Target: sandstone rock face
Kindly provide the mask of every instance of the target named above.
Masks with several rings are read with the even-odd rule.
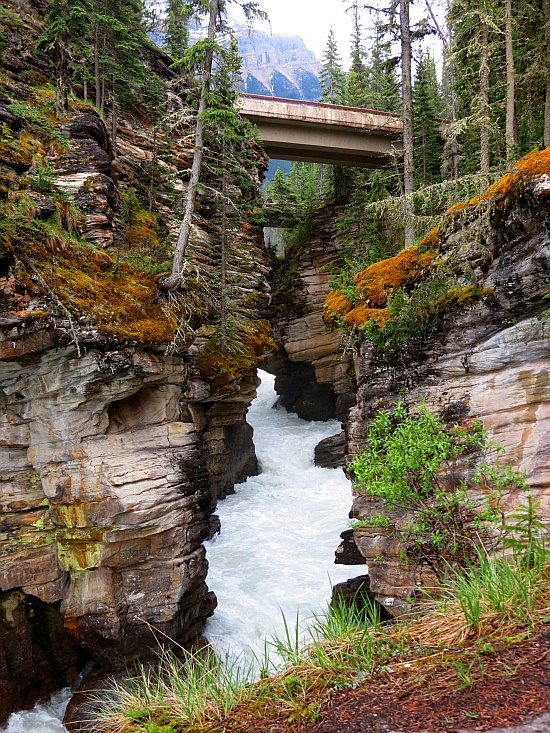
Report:
[[[476,303],[453,312],[433,337],[392,356],[374,354],[367,341],[362,344],[355,363],[358,382],[358,404],[351,410],[348,430],[349,450],[352,455],[363,446],[370,421],[377,411],[403,398],[411,405],[422,402],[450,423],[473,419],[481,421],[494,441],[505,448],[505,462],[524,472],[546,521],[550,523],[550,450],[548,438],[550,427],[550,313],[547,295],[550,291],[550,239],[548,232],[550,201],[546,191],[538,188],[536,182],[528,185],[502,221],[485,230],[480,245],[478,232],[472,229],[471,238],[453,234],[442,245],[443,254],[459,247],[458,256],[469,261],[480,285],[491,293]],[[405,512],[389,512],[389,527],[362,527],[354,531],[355,544],[369,565],[371,588],[383,604],[396,615],[407,607],[407,600],[419,585],[433,585],[434,580],[427,568],[407,566],[400,557],[400,532],[410,519]],[[359,496],[355,499],[351,515],[358,519],[368,519],[382,510],[379,500]],[[502,497],[502,510],[509,512],[525,499],[524,493],[516,489]]]
[[[130,347],[109,353],[91,349],[79,358],[75,348],[54,349],[13,349],[22,356],[3,363],[0,373],[1,420],[0,425],[0,587],[5,597],[36,605],[55,616],[65,670],[52,681],[45,664],[37,665],[37,682],[27,681],[11,698],[14,706],[34,703],[40,692],[49,693],[74,671],[81,649],[104,668],[116,668],[135,656],[146,656],[159,632],[181,643],[198,636],[217,602],[205,583],[208,568],[203,543],[210,532],[210,518],[217,499],[257,468],[251,429],[245,422],[246,409],[254,394],[256,379],[250,379],[235,401],[195,403],[186,398],[188,365],[183,360]],[[0,644],[0,683],[11,676],[10,644]],[[16,633],[25,638],[23,649],[33,645],[31,629],[24,627]]]
[[[269,369],[276,374],[275,389],[282,396],[281,404],[290,411],[295,411],[302,418],[311,420],[346,419],[349,409],[354,403],[353,361],[350,355],[343,356],[343,338],[340,332],[328,329],[322,318],[324,301],[332,278],[329,267],[339,246],[334,237],[333,218],[339,214],[336,207],[317,212],[313,220],[311,236],[304,245],[287,254],[284,263],[273,284],[275,312],[273,318],[274,337],[281,350],[269,361]]]
[[[76,679],[78,669],[83,661],[75,649],[64,626],[58,604],[47,604],[18,590],[0,594],[0,688],[2,692],[2,701],[0,707],[0,721],[4,722],[9,711],[29,707],[58,689],[73,683]]]
[[[0,635],[0,727],[11,710],[30,705],[73,680],[84,659],[94,659],[99,677],[137,657],[149,657],[159,638],[185,643],[200,634],[217,601],[205,583],[208,566],[203,541],[218,525],[211,517],[217,501],[233,490],[233,485],[257,471],[257,462],[246,413],[258,384],[253,363],[238,371],[221,394],[194,364],[214,332],[215,307],[209,306],[169,356],[166,343],[149,344],[115,334],[55,296],[56,283],[44,286],[32,265],[26,291],[14,270],[14,251],[2,245],[0,249],[0,614],[4,623]],[[48,157],[54,168],[53,194],[61,190],[83,217],[78,233],[110,267],[132,248],[121,195],[141,183],[155,154],[152,135],[142,120],[119,121],[116,158],[101,118],[91,108],[59,125],[67,140],[66,151]],[[231,298],[250,321],[262,318],[269,299],[267,256],[258,230],[246,224],[232,235],[226,273],[236,285]],[[204,280],[219,281],[219,210],[213,195],[201,197],[188,254],[190,268]],[[173,161],[165,164],[167,182],[160,183],[154,205],[161,237],[176,236],[181,217],[177,206],[185,189],[193,149],[176,140]],[[38,217],[47,218],[56,207],[48,197],[30,193]],[[1,163],[18,184],[30,168]],[[250,177],[259,184],[263,159],[258,154],[258,168],[251,168]],[[0,115],[12,128],[17,122],[6,108]],[[43,620],[41,632],[33,618]]]
[[[332,468],[343,467],[345,463],[346,435],[344,431],[335,435],[327,438],[323,440],[315,447],[314,460],[316,466],[327,468]]]
[[[0,574],[2,590],[19,589],[48,603],[60,601],[64,623],[77,644],[93,653],[95,660],[108,663],[133,655],[151,640],[151,631],[143,622],[149,622],[171,636],[188,638],[200,631],[203,618],[213,610],[214,600],[205,587],[206,565],[202,541],[208,534],[211,503],[207,472],[194,423],[182,421],[183,364],[176,357],[164,358],[137,350],[127,353],[126,364],[109,362],[101,353],[91,351],[79,360],[73,352],[46,350],[23,362],[13,361],[3,367],[0,381],[4,406],[2,424],[2,504],[4,536]]]

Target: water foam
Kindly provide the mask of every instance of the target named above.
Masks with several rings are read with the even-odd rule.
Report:
[[[219,604],[214,616],[207,623],[205,634],[220,654],[232,656],[263,651],[265,638],[284,631],[283,612],[289,624],[294,625],[297,613],[303,619],[322,612],[331,596],[331,585],[349,578],[350,568],[334,565],[334,553],[340,532],[346,528],[351,499],[350,484],[340,469],[324,469],[313,466],[314,448],[321,440],[340,431],[340,424],[335,421],[321,423],[304,421],[282,409],[272,409],[277,399],[273,387],[274,377],[260,371],[262,383],[246,418],[254,428],[254,441],[262,472],[236,487],[236,492],[218,505],[222,528],[221,534],[206,545],[210,566],[208,584],[217,595]]]

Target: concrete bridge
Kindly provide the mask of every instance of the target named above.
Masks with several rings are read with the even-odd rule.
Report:
[[[261,139],[270,158],[356,167],[379,168],[388,164],[390,153],[395,150],[402,151],[403,122],[399,115],[373,110],[347,107],[336,105],[255,95],[241,95],[236,103],[241,114],[256,125]]]

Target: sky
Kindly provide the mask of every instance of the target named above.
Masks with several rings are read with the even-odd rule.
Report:
[[[343,67],[348,71],[350,62],[349,53],[352,29],[352,15],[344,9],[349,3],[342,0],[259,0],[260,4],[269,16],[273,34],[299,35],[303,38],[307,48],[315,53],[316,57],[321,61],[331,25],[334,31]],[[432,48],[435,53],[436,63],[439,63],[441,55],[441,44],[432,36],[423,46]],[[424,2],[413,5],[412,11],[417,18],[427,15]],[[432,3],[442,23],[442,12],[437,10],[441,5],[441,0],[436,0]],[[254,26],[261,30],[269,31],[269,26],[256,21]],[[367,23],[369,16],[367,11],[363,11],[363,24]]]
[[[341,0],[260,0],[260,3],[269,16],[273,34],[299,35],[303,38],[307,48],[315,53],[316,57],[321,61],[328,36],[331,25],[334,31],[343,66],[349,69],[349,50],[352,27],[350,14],[345,12],[345,3]],[[262,30],[269,30],[265,24],[256,23],[255,27]]]

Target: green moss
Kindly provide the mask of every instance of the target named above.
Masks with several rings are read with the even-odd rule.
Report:
[[[215,334],[209,341],[200,355],[195,361],[195,365],[203,379],[209,383],[213,394],[228,392],[234,391],[234,382],[246,374],[246,372],[263,359],[266,351],[276,349],[276,345],[272,338],[271,330],[267,322],[259,320],[246,327],[239,336],[240,348],[232,353],[221,348],[219,334]]]
[[[52,114],[36,105],[25,102],[15,102],[8,105],[9,110],[24,126],[27,132],[37,138],[43,143],[48,144],[54,143],[56,145],[58,152],[66,150],[68,143],[67,138],[61,133],[57,127],[55,118]]]

